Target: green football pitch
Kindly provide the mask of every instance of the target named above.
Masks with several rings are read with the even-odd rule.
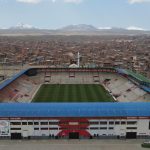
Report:
[[[95,84],[48,84],[43,84],[38,91],[32,101],[33,102],[110,102],[114,101],[111,95],[105,90],[103,86]]]

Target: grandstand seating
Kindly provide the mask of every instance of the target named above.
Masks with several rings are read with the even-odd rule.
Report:
[[[143,101],[148,100],[147,99],[146,97],[145,100],[143,99],[145,98],[143,98],[146,93],[146,92],[141,89],[136,85],[126,79],[122,78],[121,80],[121,77],[118,81],[117,79],[116,82],[113,80],[109,81],[109,85],[108,83],[107,88],[111,91],[113,95],[118,95],[117,100],[121,102],[137,101]],[[150,96],[149,99],[150,101]]]
[[[31,76],[23,75],[18,78],[10,84],[0,91],[0,100],[6,102],[15,102],[13,101],[20,102],[30,102],[33,98],[35,94],[38,90],[39,89],[41,84],[45,84],[46,79],[48,78],[50,79],[48,84],[103,84],[117,100],[121,102],[135,101],[146,101],[150,100],[150,94],[146,93],[146,92],[139,88],[139,86],[130,81],[126,78],[117,74],[113,73],[103,73],[93,72],[95,73],[89,72],[59,72],[55,72],[48,74],[44,72],[40,72],[35,76]]]
[[[30,100],[31,100],[31,98],[33,94],[36,90],[38,86],[38,84],[29,77],[25,75],[22,75],[21,77],[14,81],[8,86],[3,89],[0,93],[0,100],[3,100],[5,102],[14,102],[12,101],[21,102],[19,101],[23,102],[26,102]]]

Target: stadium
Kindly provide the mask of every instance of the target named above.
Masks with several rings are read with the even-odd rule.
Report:
[[[97,138],[99,139],[104,138],[108,139],[109,138],[150,138],[150,102],[150,80],[141,75],[128,70],[117,68],[78,68],[73,64],[69,68],[32,67],[24,70],[4,81],[0,85],[0,101],[3,102],[0,106],[0,138],[20,139],[25,138],[32,139],[36,138],[56,139],[60,138],[67,139],[88,139]]]

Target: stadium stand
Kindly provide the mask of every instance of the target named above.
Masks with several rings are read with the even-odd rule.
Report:
[[[53,68],[54,69],[48,68],[36,68],[36,71],[31,69],[24,70],[17,74],[16,75],[0,84],[0,101],[7,102],[30,102],[42,84],[96,84],[100,84],[104,86],[110,93],[111,95],[115,97],[117,101],[124,102],[135,101],[146,101],[146,102],[150,100],[150,96],[149,91],[150,90],[149,83],[150,83],[148,79],[144,78],[144,77],[122,69],[109,69],[96,69],[98,70],[90,69],[76,69],[72,70]],[[135,80],[136,82],[132,81]]]
[[[5,87],[1,92],[0,90],[1,94],[0,92],[1,97],[0,100],[3,100],[5,102],[14,102],[12,101],[21,102],[28,102],[28,100],[30,100],[33,94],[34,93],[38,86],[38,84],[27,76],[28,75],[22,75],[22,76],[17,79],[18,80],[13,81],[10,85]]]

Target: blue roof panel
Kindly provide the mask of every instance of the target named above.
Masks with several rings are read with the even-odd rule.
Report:
[[[150,93],[150,87],[149,87],[142,85],[141,88],[145,91]]]
[[[1,103],[0,106],[0,117],[150,117],[150,103],[29,103],[31,104],[25,103]]]
[[[25,69],[27,70],[24,70],[15,75],[11,78],[6,80],[2,83],[0,85],[0,90],[1,90],[12,82],[18,78],[30,69]]]

